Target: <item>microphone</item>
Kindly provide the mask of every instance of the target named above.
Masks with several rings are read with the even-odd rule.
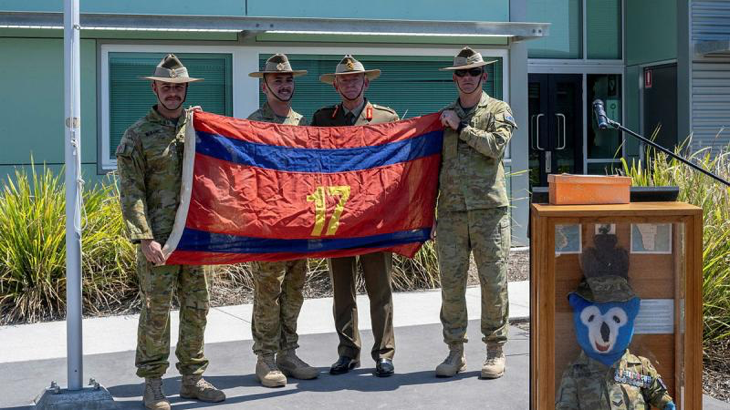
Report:
[[[592,103],[593,107],[593,111],[595,119],[600,130],[601,129],[608,129],[609,125],[609,121],[605,112],[604,103],[599,99],[597,99]]]

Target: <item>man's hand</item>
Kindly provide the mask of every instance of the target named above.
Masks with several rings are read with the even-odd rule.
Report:
[[[161,265],[165,263],[165,258],[162,252],[162,246],[157,241],[153,240],[141,240],[141,249],[145,257],[148,261],[154,265]]]
[[[442,124],[443,125],[452,129],[457,130],[460,124],[460,119],[454,110],[446,110],[441,113],[440,119]]]
[[[197,105],[196,106],[192,106],[188,108],[190,110],[194,112],[203,112],[203,110],[201,106]]]

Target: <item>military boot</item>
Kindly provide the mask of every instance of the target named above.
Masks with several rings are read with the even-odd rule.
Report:
[[[454,344],[449,347],[449,354],[443,362],[436,367],[436,377],[453,377],[458,373],[466,370],[466,360],[464,354],[463,344]]]
[[[143,397],[143,402],[146,409],[153,410],[171,410],[170,402],[166,398],[162,389],[162,378],[145,378],[145,385]]]
[[[260,354],[258,358],[256,366],[256,376],[263,386],[268,387],[281,387],[286,386],[287,382],[286,376],[279,370],[275,362],[274,354],[265,354],[267,355]]]
[[[205,402],[223,402],[226,398],[224,392],[216,388],[210,383],[204,379],[199,375],[184,375],[182,378],[182,385],[180,391],[180,397],[188,399],[193,399]]]
[[[278,353],[276,359],[276,364],[283,374],[289,377],[305,380],[317,378],[320,370],[309,365],[298,357],[293,349],[284,351]]]
[[[488,344],[487,349],[487,356],[481,371],[481,378],[488,379],[493,379],[502,377],[505,371],[506,359],[501,344]]]

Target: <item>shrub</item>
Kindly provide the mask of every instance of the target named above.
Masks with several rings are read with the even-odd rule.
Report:
[[[703,208],[703,285],[704,307],[704,342],[714,341],[730,337],[730,188],[695,170],[675,159],[669,159],[666,154],[650,149],[647,155],[647,168],[642,167],[641,163],[632,162],[630,166],[626,160],[622,160],[624,173],[631,177],[635,186],[657,186],[674,185],[680,188],[679,200],[687,202]],[[707,149],[698,150],[689,157],[691,161],[725,179],[730,179],[730,146],[717,153]],[[683,152],[683,147],[678,147],[675,152],[679,154]]]
[[[0,195],[0,284],[0,324],[56,319],[65,315],[66,266],[65,239],[65,186],[60,180],[60,176],[44,166],[39,174],[33,166],[30,175],[24,170],[16,170],[14,179],[8,178]],[[94,314],[124,310],[136,293],[135,278],[133,272],[134,248],[126,238],[115,185],[110,180],[84,192],[82,251],[83,312]]]

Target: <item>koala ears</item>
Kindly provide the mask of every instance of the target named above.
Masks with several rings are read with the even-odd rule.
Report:
[[[568,296],[568,300],[570,305],[573,309],[574,311],[578,311],[585,307],[586,305],[593,304],[575,293],[570,293]]]

